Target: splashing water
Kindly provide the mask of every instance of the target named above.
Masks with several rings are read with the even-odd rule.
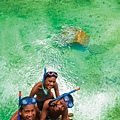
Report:
[[[77,87],[81,87],[81,90],[73,94],[75,104],[73,108],[68,110],[74,113],[73,120],[119,120],[120,116],[120,94],[120,76],[119,72],[120,64],[120,53],[119,55],[120,47],[120,24],[119,20],[120,20],[119,14],[120,14],[119,4],[120,4],[118,0],[101,1],[95,0],[88,1],[88,0],[81,1],[77,0],[63,0],[59,1],[51,0],[41,1],[33,0],[16,1],[10,0],[12,1],[0,1],[0,72],[0,120],[8,120],[17,109],[18,107],[18,91],[21,90],[22,92],[22,96],[28,95],[30,91],[34,84],[42,79],[44,66],[49,70],[53,70],[58,72],[58,77],[57,81],[59,85],[60,93],[67,92]],[[90,40],[89,45],[86,49],[79,44],[65,44],[74,38],[75,34],[74,32],[67,29],[72,26],[75,28],[83,29],[90,36]],[[60,34],[61,31],[68,34],[65,36]],[[62,31],[64,27],[68,31]]]

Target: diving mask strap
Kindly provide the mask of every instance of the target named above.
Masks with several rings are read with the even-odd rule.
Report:
[[[48,105],[51,107],[56,106],[56,102],[53,101],[56,101],[57,100],[51,100]],[[53,104],[52,102],[53,102],[54,102]]]

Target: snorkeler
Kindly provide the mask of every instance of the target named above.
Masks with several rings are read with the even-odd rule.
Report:
[[[43,108],[41,112],[40,120],[58,120],[60,116],[61,116],[60,120],[70,120],[70,118],[68,116],[68,108],[72,108],[74,105],[73,97],[70,95],[72,93],[79,90],[81,88],[77,88],[77,89],[71,91],[67,93],[62,94],[62,95],[57,97],[57,98],[46,100],[44,103]]]
[[[70,118],[68,118],[68,108],[72,108],[74,104],[73,103],[73,97],[71,95],[67,95],[69,96],[66,96],[57,100],[53,101],[55,100],[50,99],[45,101],[43,108],[41,113],[40,120],[47,120],[49,119],[54,120],[58,119],[61,114],[61,120],[70,120]]]
[[[37,103],[39,110],[41,111],[43,107],[43,105],[45,101],[45,100],[49,99],[53,99],[54,97],[52,92],[51,91],[52,88],[54,88],[55,93],[56,97],[59,96],[58,83],[57,84],[56,80],[58,76],[58,75],[57,73],[52,71],[48,72],[47,73],[45,68],[44,71],[44,73],[43,80],[35,84],[30,93],[30,96],[33,97],[36,95]]]
[[[37,107],[37,103],[35,98],[34,97],[30,97],[29,96],[25,97],[20,100],[18,112],[17,110],[10,119],[11,120],[39,120],[40,118],[40,113]]]

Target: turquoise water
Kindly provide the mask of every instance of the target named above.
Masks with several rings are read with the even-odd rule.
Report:
[[[71,90],[77,87],[81,87],[81,90],[73,94],[74,98],[75,106],[68,111],[75,113],[74,114],[73,120],[120,120],[120,59],[120,13],[120,1],[118,0],[101,1],[97,0],[33,0],[1,0],[0,3],[0,99],[0,120],[8,120],[15,111],[16,111],[18,102],[18,91],[21,90],[23,96],[28,95],[33,85],[40,80],[41,80],[43,72],[44,66],[49,70],[53,70],[58,72],[59,76],[57,82],[59,83],[60,93],[66,92]],[[84,48],[78,44],[65,45],[59,36],[63,28],[72,27],[83,29],[90,37],[89,47]]]

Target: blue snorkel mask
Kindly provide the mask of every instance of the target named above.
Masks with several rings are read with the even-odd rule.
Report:
[[[20,102],[20,106],[26,106],[30,104],[34,104],[33,105],[37,103],[36,100],[36,98],[32,97],[24,97],[26,98],[22,98]]]
[[[71,100],[72,96],[71,97],[70,99],[70,95],[67,96],[64,96],[63,99],[65,103],[66,103],[68,108],[72,108],[74,105],[72,98]]]
[[[57,97],[57,98],[54,99],[49,102],[49,106],[51,106],[51,107],[56,105],[56,103],[52,103],[52,102],[63,98],[64,102],[67,104],[68,108],[72,108],[74,105],[72,98],[72,96],[70,94],[79,90],[80,90],[80,88],[76,88],[78,89],[75,89],[67,93],[62,94],[62,95]],[[71,96],[71,97],[70,98],[70,96]]]

